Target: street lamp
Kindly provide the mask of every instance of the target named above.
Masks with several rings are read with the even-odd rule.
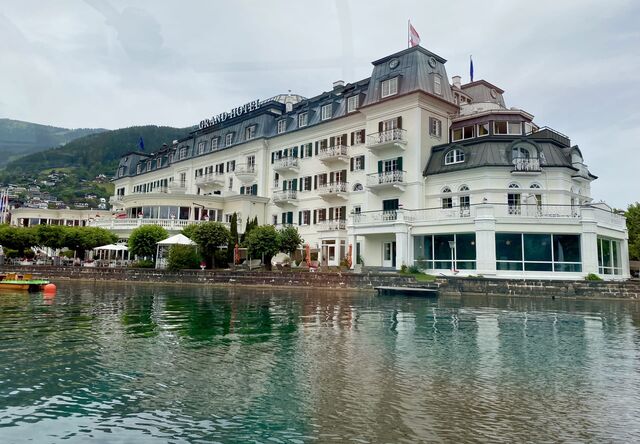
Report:
[[[454,241],[448,241],[451,252],[451,269],[452,273],[455,272],[454,259],[454,251],[456,247],[456,242]]]

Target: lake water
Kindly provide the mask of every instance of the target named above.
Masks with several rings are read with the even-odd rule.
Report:
[[[99,442],[109,443],[178,442],[270,443],[345,442],[627,442],[640,441],[640,304],[633,302],[471,297],[430,300],[414,297],[378,297],[371,294],[310,289],[288,291],[130,284],[83,284],[62,283],[55,298],[22,294],[0,293],[0,443]]]

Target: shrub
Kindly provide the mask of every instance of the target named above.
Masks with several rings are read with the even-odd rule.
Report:
[[[421,273],[421,271],[417,265],[412,265],[408,267],[407,271],[412,274],[417,274]]]
[[[212,258],[216,266],[220,266],[227,263],[227,252],[223,251],[219,254],[220,251],[218,247],[227,246],[231,239],[231,235],[228,229],[222,223],[210,221],[198,224],[192,234],[192,240],[197,243],[203,256],[204,256],[208,264],[212,264]]]
[[[150,257],[155,258],[157,250],[157,242],[166,239],[168,236],[168,232],[162,227],[158,225],[143,225],[133,230],[128,241],[128,246],[130,254],[142,257]]]
[[[292,226],[288,226],[278,231],[280,246],[280,251],[285,252],[291,256],[299,249],[303,242],[303,240],[299,234],[297,228]]]
[[[253,228],[245,240],[245,243],[251,258],[259,258],[264,257],[265,266],[269,269],[272,256],[279,252],[280,244],[279,234],[272,225],[269,225]]]
[[[225,249],[214,251],[214,255],[215,267],[220,268],[226,268],[228,263],[229,263],[228,258],[228,252],[226,249]]]
[[[408,267],[404,264],[401,265],[400,273],[407,273]]]
[[[170,247],[167,260],[167,269],[174,271],[185,269],[195,269],[199,268],[200,258],[195,248],[189,245],[174,245]]]
[[[155,264],[153,260],[149,260],[143,259],[132,263],[131,267],[134,268],[154,268]]]
[[[593,273],[589,273],[585,278],[585,280],[590,281],[602,281],[603,279],[599,276],[598,275]]]

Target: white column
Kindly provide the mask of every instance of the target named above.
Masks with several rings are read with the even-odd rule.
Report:
[[[352,246],[351,269],[354,269],[355,265],[357,261],[357,254],[356,247],[357,239],[357,235],[349,235],[348,238],[347,253],[350,244]]]
[[[407,246],[408,240],[408,234],[405,226],[403,226],[401,231],[395,232],[396,248],[396,269],[399,270],[401,269],[402,265],[407,265],[410,263],[408,255],[408,250]]]
[[[476,208],[475,228],[476,236],[476,263],[477,273],[486,276],[496,275],[496,253],[495,238],[496,224],[493,205],[483,204]]]
[[[582,228],[581,239],[581,249],[582,271],[585,275],[591,273],[598,274],[598,254],[597,231],[597,223],[595,219],[594,209],[588,208],[581,208],[581,224]]]

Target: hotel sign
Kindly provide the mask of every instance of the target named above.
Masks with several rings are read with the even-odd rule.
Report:
[[[256,110],[261,106],[260,101],[257,99],[238,107],[231,109],[230,112],[224,112],[220,114],[214,116],[209,119],[205,119],[201,121],[199,125],[199,129],[204,129],[219,123],[223,122],[228,119],[240,116],[246,113]]]

